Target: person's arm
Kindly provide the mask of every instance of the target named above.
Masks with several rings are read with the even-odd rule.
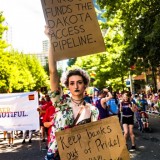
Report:
[[[122,112],[122,105],[121,101],[119,105],[120,107],[120,112]]]
[[[50,78],[50,82],[51,92],[52,92],[56,91],[59,87],[59,78],[57,68],[57,66],[55,58],[54,54],[55,55],[53,47],[53,44],[51,43],[50,32],[51,34],[51,29],[47,26],[45,26],[45,33],[49,39],[49,47],[48,58],[49,68]]]
[[[48,58],[49,67],[50,79],[50,83],[51,91],[56,91],[59,87],[59,78],[57,69],[56,62],[54,58],[54,53],[52,44],[50,43],[49,53]]]
[[[111,98],[112,100],[112,95],[109,91],[108,93],[108,95],[109,96],[105,97],[106,102],[110,100]]]
[[[44,127],[48,128],[53,125],[53,121],[49,122],[44,122],[43,125],[44,123]]]
[[[101,104],[104,109],[108,108],[107,107],[106,102],[107,102],[112,98],[112,94],[109,92],[108,91],[108,96],[106,96],[106,97],[101,99]]]
[[[132,103],[128,105],[130,106],[129,107],[132,111],[133,112],[137,111],[136,110],[136,105],[133,103]]]
[[[42,113],[42,109],[41,106],[37,108],[38,113],[39,111],[39,115],[40,117]]]

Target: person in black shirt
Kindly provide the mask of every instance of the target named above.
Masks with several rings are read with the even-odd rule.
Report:
[[[127,142],[128,134],[129,133],[130,135],[132,146],[130,150],[131,151],[135,150],[136,149],[135,144],[135,136],[133,132],[134,118],[134,110],[135,110],[134,106],[135,108],[134,104],[131,103],[130,98],[127,94],[126,92],[123,96],[123,99],[121,103],[120,104],[120,110],[122,113],[122,123],[124,132],[124,136]]]

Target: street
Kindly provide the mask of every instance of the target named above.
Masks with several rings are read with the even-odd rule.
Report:
[[[160,117],[159,117],[156,115],[150,115],[149,118],[150,126],[152,130],[151,129],[151,133],[141,133],[137,128],[137,127],[133,130],[135,131],[136,143],[137,148],[136,151],[130,154],[131,156],[131,160],[160,160]]]
[[[0,149],[0,160],[43,160],[46,152],[45,148],[46,144],[46,142],[41,142],[40,140],[40,136],[36,135],[33,134],[32,143],[29,143],[27,138],[25,144],[22,144],[22,138],[20,138],[14,139],[14,147],[8,147],[7,145],[7,141],[2,141],[3,134],[1,132],[0,138],[1,136]]]
[[[151,115],[149,117],[151,132],[149,133],[142,133],[136,128],[138,128],[136,123],[135,122],[134,134],[135,132],[136,142],[136,151],[134,152],[130,152],[130,154],[131,160],[160,160],[160,117]],[[46,142],[40,142],[39,139],[40,139],[38,135],[33,135],[32,143],[28,143],[28,139],[26,139],[26,143],[21,145],[22,139],[19,138],[14,140],[14,144],[15,144],[13,148],[9,147],[7,147],[7,141],[4,141],[2,132],[1,131],[0,138],[0,160],[43,160],[46,152],[45,147]],[[130,146],[130,140],[127,145]]]

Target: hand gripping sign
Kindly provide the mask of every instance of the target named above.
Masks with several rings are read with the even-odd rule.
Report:
[[[56,137],[58,144],[58,148],[60,156],[62,160],[128,160],[130,159],[126,144],[117,116],[113,116],[108,118],[94,122],[78,126],[58,132],[56,132]]]

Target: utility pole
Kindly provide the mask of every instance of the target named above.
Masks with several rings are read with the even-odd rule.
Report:
[[[129,71],[129,75],[130,85],[130,91],[133,95],[135,91],[134,89],[133,78],[131,74],[131,71]]]

